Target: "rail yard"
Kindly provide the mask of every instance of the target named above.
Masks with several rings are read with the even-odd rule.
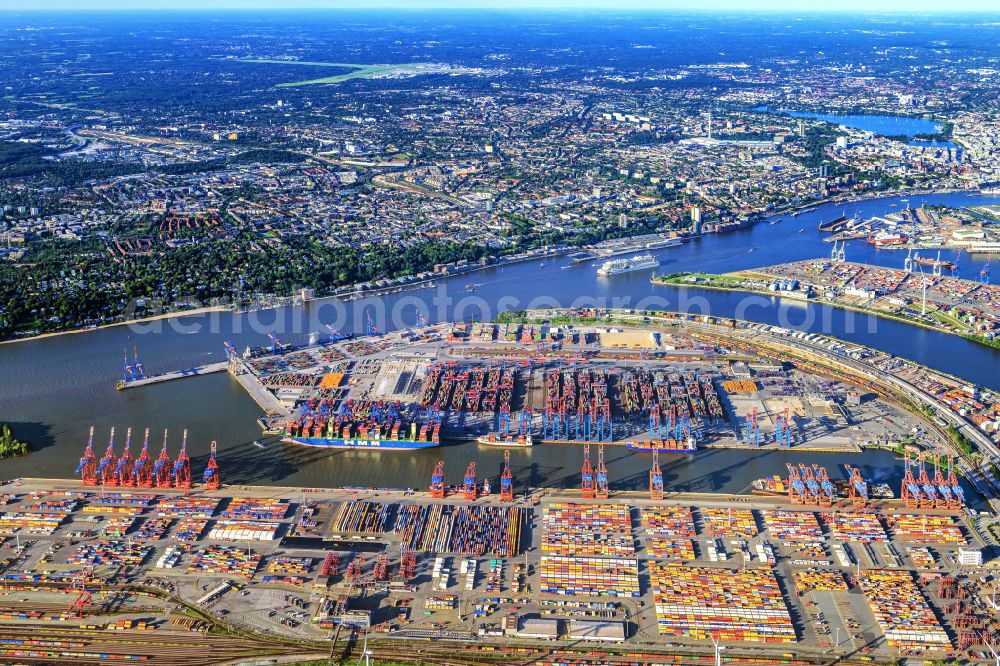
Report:
[[[363,638],[378,655],[434,663],[620,664],[711,663],[715,644],[724,647],[726,663],[887,662],[901,657],[975,661],[987,654],[997,628],[989,594],[991,539],[973,519],[969,494],[994,492],[935,423],[911,408],[914,401],[936,406],[935,418],[973,428],[941,395],[948,379],[914,367],[895,367],[853,345],[795,338],[738,321],[621,311],[527,313],[520,323],[451,324],[355,339],[331,339],[298,349],[279,343],[230,355],[229,371],[282,406],[262,424],[286,446],[377,447],[405,460],[408,448],[431,448],[469,439],[507,449],[500,470],[439,464],[430,478],[414,479],[410,489],[250,487],[231,485],[214,451],[203,469],[192,469],[184,434],[164,437],[158,455],[150,451],[149,431],[133,454],[133,432],[92,431],[73,480],[19,479],[0,485],[1,656],[26,663],[131,661],[213,663],[287,656],[357,658]],[[747,450],[768,448],[829,456],[827,465],[790,462],[749,495],[680,494],[665,484],[660,452],[698,456],[701,449],[721,446]],[[561,446],[581,467],[574,488],[531,488],[512,471],[511,458],[535,446]],[[881,493],[858,467],[839,465],[838,454],[888,440],[899,444],[916,432],[920,440],[902,447],[902,482]],[[609,483],[605,447],[648,459],[648,490],[627,493]],[[973,387],[980,409],[995,408],[989,393]],[[893,370],[899,385],[881,381]]]

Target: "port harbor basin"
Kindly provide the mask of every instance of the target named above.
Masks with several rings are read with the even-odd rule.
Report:
[[[170,448],[176,452],[181,430],[188,429],[193,468],[203,468],[210,441],[217,440],[226,483],[319,487],[423,487],[436,461],[443,458],[455,476],[473,458],[492,473],[502,465],[502,452],[470,443],[449,444],[436,450],[399,452],[322,450],[273,443],[263,450],[250,445],[262,436],[257,422],[263,411],[228,373],[208,374],[122,392],[114,389],[121,376],[123,350],[135,343],[148,375],[224,362],[226,341],[238,349],[268,344],[267,333],[274,333],[285,343],[303,344],[328,324],[346,333],[365,333],[371,321],[379,332],[444,321],[489,321],[505,310],[552,307],[649,308],[733,317],[830,335],[892,354],[992,389],[998,388],[998,350],[961,338],[863,314],[764,296],[650,285],[650,275],[689,271],[719,273],[829,255],[829,247],[817,225],[840,215],[880,216],[905,204],[900,197],[826,204],[799,216],[783,215],[740,231],[685,240],[681,246],[649,250],[661,263],[657,269],[604,277],[596,276],[597,262],[572,265],[561,255],[437,279],[420,289],[353,299],[322,299],[295,306],[241,313],[215,312],[0,345],[0,399],[6,420],[35,447],[31,456],[4,461],[5,477],[70,477],[92,424],[103,439],[111,427],[170,431]],[[710,492],[745,492],[754,479],[781,473],[788,461],[829,464],[827,453],[789,454],[783,451],[707,450],[692,454],[668,454],[664,481],[670,489]],[[544,445],[512,452],[514,474],[531,486],[574,486],[579,479],[579,458],[565,455],[566,445]],[[608,462],[613,488],[639,489],[648,470],[648,459],[616,446]],[[860,465],[869,481],[896,484],[902,467],[890,452],[870,451],[837,456],[837,461]],[[863,242],[849,242],[846,250],[850,261],[900,267],[906,252],[879,250]],[[910,204],[968,206],[997,204],[1000,197],[971,194],[908,196]],[[972,279],[986,258],[962,258],[962,276]],[[95,449],[102,450],[107,441],[95,441]]]

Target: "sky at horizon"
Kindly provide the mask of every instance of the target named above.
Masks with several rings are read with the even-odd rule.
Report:
[[[693,8],[689,0],[0,0],[0,11],[109,11],[132,10],[233,10],[240,9],[263,10],[341,9],[486,9],[529,10],[588,9],[690,11],[773,11],[803,13],[802,0],[702,0]],[[944,4],[939,0],[883,0],[875,4],[868,0],[838,0],[810,6],[804,11],[809,13],[822,12],[899,13],[957,12],[1000,13],[1000,0],[952,0]]]

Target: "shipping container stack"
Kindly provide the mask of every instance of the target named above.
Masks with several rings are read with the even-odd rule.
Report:
[[[232,546],[208,545],[195,552],[191,563],[187,568],[187,573],[195,573],[203,575],[212,575],[233,576],[249,580],[253,577],[261,561],[261,555],[254,551],[244,548]]]
[[[887,525],[897,540],[915,543],[961,545],[967,545],[967,540],[961,528],[951,516],[940,515],[886,514],[885,519]]]
[[[856,511],[850,512],[837,511],[821,514],[824,522],[836,541],[846,542],[855,541],[864,543],[881,542],[887,540],[887,536],[877,514],[865,511]]]
[[[871,570],[862,573],[859,584],[867,598],[872,612],[890,647],[902,653],[913,654],[932,652],[951,651],[954,647],[938,618],[909,572],[894,570]]]
[[[743,539],[752,539],[760,533],[752,510],[748,509],[720,508],[701,508],[700,512],[705,522],[706,530],[717,537],[729,537]]]
[[[396,507],[394,504],[383,504],[366,501],[352,501],[341,505],[331,527],[331,531],[337,533],[382,534],[391,530]]]
[[[735,641],[777,643],[796,642],[796,635],[787,605],[776,579],[770,568],[749,568],[742,571],[716,568],[690,567],[675,563],[667,564],[651,561],[649,565],[659,634],[670,636],[682,636],[706,641],[713,637],[722,642]]]
[[[847,592],[849,588],[842,572],[834,570],[820,569],[811,569],[807,570],[794,570],[792,575],[798,594],[803,595],[811,591],[832,592]]]
[[[802,511],[768,510],[761,510],[765,526],[772,538],[782,542],[792,542],[797,544],[819,542],[823,538],[822,529],[814,512]]]

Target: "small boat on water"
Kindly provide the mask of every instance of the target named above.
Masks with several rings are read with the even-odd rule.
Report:
[[[266,449],[266,446],[259,440],[255,440],[252,442],[253,446],[254,446],[260,449]]]

